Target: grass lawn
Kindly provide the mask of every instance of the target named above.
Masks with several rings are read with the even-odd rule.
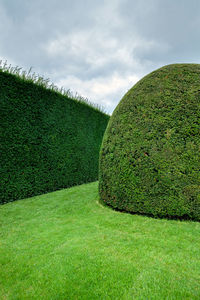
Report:
[[[109,208],[101,206],[98,202],[98,182],[87,184],[7,204],[0,206],[0,299],[109,299],[200,299],[200,223],[188,221],[164,220],[155,219],[143,216],[131,215],[114,211]]]

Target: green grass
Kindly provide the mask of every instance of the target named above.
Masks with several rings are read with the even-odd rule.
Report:
[[[102,206],[98,202],[98,193],[97,182],[95,182],[35,197],[6,204],[0,207],[0,299],[103,299],[200,299],[200,223],[189,221],[163,220],[117,212]]]

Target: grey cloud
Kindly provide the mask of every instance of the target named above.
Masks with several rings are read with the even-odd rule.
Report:
[[[164,47],[162,49],[155,47],[154,51],[151,51],[147,53],[141,49],[137,55],[142,58],[146,58],[155,61],[169,62],[169,60],[184,61],[193,61],[194,57],[199,60],[199,54],[200,42],[199,38],[200,30],[200,3],[198,0],[184,1],[175,1],[153,0],[147,1],[142,0],[134,2],[126,1],[127,5],[121,5],[121,12],[127,24],[127,28],[135,28],[139,36],[152,40],[157,41],[158,44],[162,45],[166,45],[166,52]]]
[[[33,66],[33,70],[49,78],[56,83],[63,83],[66,87],[81,93],[81,90],[92,101],[107,105],[107,109],[110,113],[121,97],[134,82],[153,70],[165,64],[180,62],[200,62],[200,42],[199,38],[200,30],[200,2],[196,0],[167,0],[134,0],[106,0],[102,1],[92,0],[78,0],[74,1],[60,0],[18,0],[12,1],[0,0],[0,16],[1,20],[0,31],[0,56],[10,62],[26,68]],[[101,96],[98,95],[98,90],[101,90]]]

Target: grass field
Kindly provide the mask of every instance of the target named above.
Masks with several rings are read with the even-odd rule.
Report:
[[[200,299],[200,223],[188,221],[164,220],[155,219],[143,216],[131,215],[114,211],[109,208],[101,206],[98,202],[98,183],[96,182],[10,203],[0,206],[0,299],[109,299]]]

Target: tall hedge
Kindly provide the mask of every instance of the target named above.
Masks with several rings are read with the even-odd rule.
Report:
[[[102,201],[115,208],[129,212],[146,214],[158,217],[179,217],[200,220],[200,64],[176,64],[164,67],[151,73],[138,82],[123,98],[115,110],[110,120],[103,139],[100,157],[99,190]]]
[[[98,166],[99,150],[103,134],[108,123],[109,116],[86,104],[75,101],[61,94],[33,83],[29,80],[25,80],[9,73],[0,71],[0,151],[1,155],[0,178],[0,203],[4,203],[15,200],[36,195],[79,184],[97,180],[98,176]]]

